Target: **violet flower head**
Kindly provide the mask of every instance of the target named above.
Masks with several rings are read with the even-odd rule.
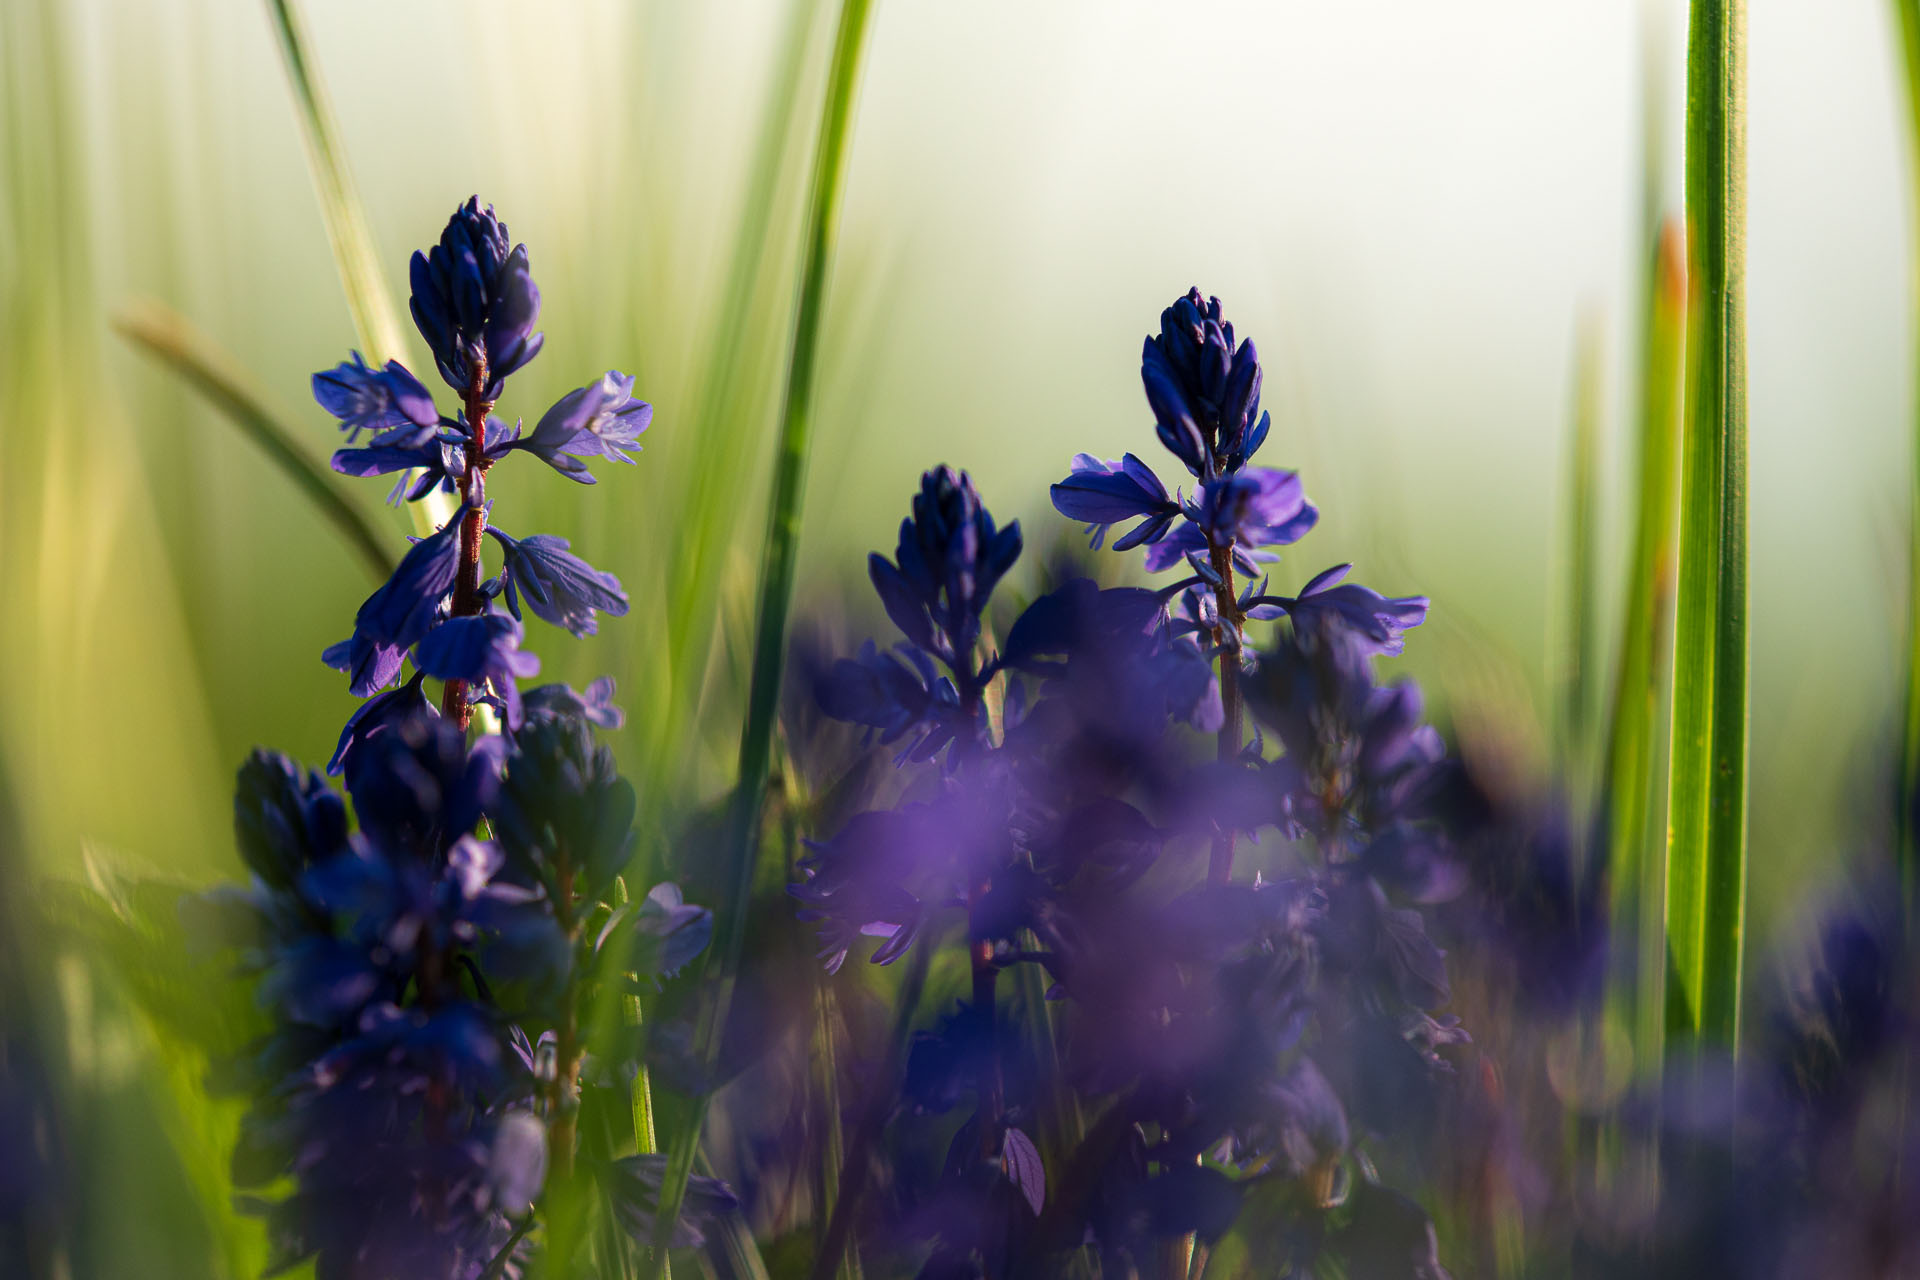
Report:
[[[540,351],[545,335],[533,333],[540,306],[540,294],[531,276],[525,245],[510,246],[509,230],[488,205],[483,213],[475,196],[452,215],[437,245],[425,254],[416,252],[411,262],[411,309],[416,325],[432,350],[440,372],[448,384],[463,395],[470,390],[476,366],[485,368],[483,400],[497,400],[506,377],[527,364]]]
[[[439,425],[439,415],[426,388],[398,361],[389,361],[383,369],[373,369],[356,350],[351,361],[312,375],[312,391],[317,402],[339,421],[350,442],[363,430],[374,432],[379,443],[399,443],[401,438],[416,444],[416,437],[430,438]]]
[[[544,413],[531,434],[511,442],[507,447],[524,449],[569,478],[583,484],[596,483],[583,458],[601,457],[633,464],[628,452],[639,452],[638,438],[651,425],[652,405],[632,397],[633,377],[609,370],[599,381],[569,392]]]
[[[1160,439],[1199,479],[1208,480],[1240,470],[1257,451],[1269,431],[1269,418],[1258,409],[1262,377],[1256,349],[1250,339],[1236,345],[1233,326],[1223,320],[1219,299],[1202,297],[1196,287],[1162,312],[1160,333],[1145,340],[1141,375]]]

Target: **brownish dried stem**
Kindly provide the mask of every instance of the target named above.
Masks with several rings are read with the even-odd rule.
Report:
[[[484,397],[489,375],[485,353],[481,350],[472,360],[469,384],[463,401],[468,434],[465,450],[465,468],[457,486],[463,504],[472,495],[475,479],[485,474],[488,464],[484,454],[485,423],[494,403]],[[460,532],[460,563],[451,603],[451,617],[473,616],[481,612],[481,545],[485,524],[485,513],[476,504],[465,511]],[[463,679],[447,680],[443,694],[442,713],[464,732],[469,726],[473,712],[468,681]]]

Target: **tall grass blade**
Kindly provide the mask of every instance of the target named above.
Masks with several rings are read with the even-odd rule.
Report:
[[[1657,1075],[1661,1058],[1667,944],[1663,924],[1666,889],[1665,795],[1657,785],[1656,767],[1665,747],[1667,681],[1671,652],[1678,509],[1678,459],[1686,313],[1684,233],[1676,221],[1650,230],[1641,344],[1635,532],[1607,734],[1603,795],[1612,928],[1623,962],[1610,1004],[1614,1015],[1632,1031],[1637,1067],[1644,1078]]]
[[[310,42],[297,0],[267,0],[299,111],[303,138],[331,247],[358,339],[368,359],[376,364],[405,357],[404,327],[383,276],[369,225],[339,142],[338,128],[311,53]],[[443,525],[453,511],[451,495],[438,491],[408,506],[416,532],[424,536]]]
[[[1684,1037],[1732,1050],[1738,1039],[1745,885],[1748,683],[1747,479],[1744,252],[1744,0],[1694,0],[1689,31],[1686,178],[1691,293],[1685,421],[1681,468],[1681,514],[1672,732],[1667,919],[1674,978],[1666,1025]]]
[[[298,433],[267,408],[262,395],[228,353],[183,316],[155,300],[143,300],[128,306],[113,319],[115,329],[172,370],[216,407],[237,429],[257,446],[341,534],[380,582],[391,576],[395,563],[385,540],[346,497],[329,472],[298,443]]]
[[[1893,0],[1901,44],[1904,94],[1908,117],[1908,162],[1909,202],[1914,257],[1910,285],[1914,306],[1916,354],[1913,412],[1915,416],[1909,523],[1909,583],[1906,680],[1899,794],[1896,798],[1897,848],[1903,894],[1910,915],[1920,883],[1915,870],[1920,857],[1915,828],[1914,797],[1920,789],[1920,0]]]
[[[1570,443],[1567,478],[1568,504],[1564,622],[1559,743],[1562,771],[1576,802],[1584,803],[1594,754],[1591,738],[1598,669],[1596,642],[1597,610],[1597,571],[1601,426],[1602,335],[1597,312],[1581,317],[1575,341]]]
[[[840,12],[809,190],[804,259],[760,579],[760,597],[747,711],[741,737],[729,839],[731,893],[722,945],[710,950],[705,972],[717,983],[702,1017],[699,1048],[712,1062],[725,1026],[731,983],[738,966],[755,877],[760,820],[769,769],[797,555],[806,460],[811,431],[812,390],[830,264],[836,237],[848,129],[872,0],[846,0]],[[660,1194],[652,1274],[658,1274],[667,1261],[667,1242],[678,1216],[709,1102],[704,1094],[696,1102],[688,1126],[675,1136]]]

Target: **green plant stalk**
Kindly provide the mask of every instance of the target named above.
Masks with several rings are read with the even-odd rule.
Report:
[[[143,300],[129,305],[113,318],[113,327],[177,374],[204,397],[265,454],[350,544],[379,582],[391,576],[396,563],[378,532],[344,495],[336,481],[298,443],[298,433],[265,406],[263,396],[228,353],[183,316],[157,301]]]
[[[1667,949],[1664,925],[1667,864],[1665,792],[1660,771],[1665,756],[1678,531],[1678,446],[1681,432],[1687,304],[1685,224],[1665,214],[1662,197],[1665,145],[1664,41],[1649,23],[1641,59],[1644,79],[1640,236],[1642,270],[1639,299],[1635,527],[1609,714],[1600,798],[1605,825],[1610,928],[1620,943],[1607,994],[1608,1021],[1630,1030],[1636,1075],[1643,1083],[1657,1080],[1663,1068]]]
[[[1604,788],[1612,918],[1617,935],[1625,940],[1632,969],[1618,974],[1609,998],[1613,1016],[1632,1031],[1637,1072],[1643,1080],[1657,1078],[1661,1065],[1666,964],[1664,921],[1666,865],[1662,796],[1655,787],[1657,759],[1663,747],[1663,711],[1670,658],[1678,514],[1677,475],[1686,303],[1684,232],[1671,223],[1649,251],[1648,284],[1642,327],[1636,529],[1608,733]]]
[[[1575,801],[1584,804],[1592,753],[1590,738],[1596,674],[1597,569],[1602,351],[1600,326],[1596,314],[1582,316],[1576,337],[1573,368],[1573,394],[1567,480],[1569,498],[1566,555],[1565,631],[1559,728],[1561,771]],[[1582,873],[1591,871],[1583,857]]]
[[[1686,412],[1681,461],[1681,525],[1674,667],[1667,920],[1674,978],[1666,1026],[1685,1038],[1735,1050],[1738,1041],[1745,886],[1748,701],[1747,459],[1744,306],[1744,0],[1694,0],[1689,33],[1686,186],[1690,250],[1690,310]]]
[[[1907,125],[1910,235],[1913,254],[1910,288],[1915,313],[1914,426],[1909,518],[1908,611],[1906,681],[1899,794],[1896,798],[1897,851],[1903,899],[1909,919],[1913,914],[1916,892],[1920,887],[1920,836],[1916,836],[1913,798],[1920,787],[1920,0],[1893,0],[1900,40]]]
[[[405,357],[404,328],[381,271],[368,221],[338,141],[339,129],[310,52],[310,42],[297,0],[268,0],[268,7],[296,99],[303,138],[332,251],[359,342],[372,364]],[[408,505],[416,533],[424,537],[438,529],[454,513],[451,496],[438,491]]]
[[[872,0],[845,0],[840,13],[810,184],[805,254],[777,455],[772,500],[761,569],[761,590],[747,712],[742,731],[730,826],[731,884],[723,947],[709,951],[702,975],[713,984],[702,1014],[696,1046],[707,1063],[716,1060],[742,948],[759,847],[759,825],[768,776],[797,556],[807,453],[810,439],[813,382],[830,264],[836,238],[848,129]],[[669,1238],[678,1217],[710,1099],[705,1093],[696,1099],[687,1127],[674,1136],[661,1188],[651,1275],[660,1275],[667,1260]]]

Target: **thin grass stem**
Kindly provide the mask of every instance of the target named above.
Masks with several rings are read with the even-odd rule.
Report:
[[[1686,181],[1691,270],[1690,342],[1681,470],[1681,527],[1676,625],[1667,918],[1674,973],[1667,1027],[1685,1038],[1733,1051],[1738,1041],[1746,867],[1748,692],[1747,476],[1744,254],[1745,132],[1744,0],[1694,0],[1689,34]]]
[[[263,395],[230,355],[189,320],[156,300],[141,300],[124,307],[113,319],[114,329],[166,366],[207,399],[241,434],[254,443],[336,529],[379,581],[386,581],[396,565],[386,540],[344,495],[330,473],[298,443],[299,434],[266,406]]]

